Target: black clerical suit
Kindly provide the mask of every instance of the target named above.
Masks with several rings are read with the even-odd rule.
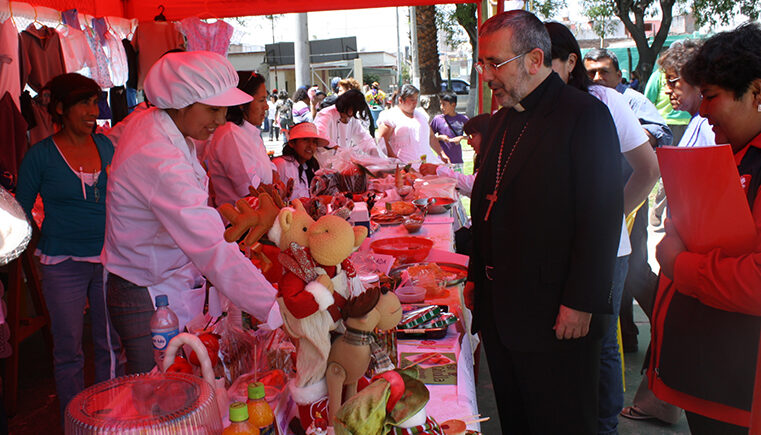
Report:
[[[611,310],[611,286],[623,215],[623,189],[621,179],[620,148],[614,124],[607,107],[594,97],[566,85],[554,72],[519,104],[526,110],[503,108],[492,117],[486,155],[474,184],[471,209],[474,245],[469,268],[469,279],[475,283],[474,330],[481,330],[492,376],[504,434],[596,433],[600,339]],[[553,328],[561,304],[580,311],[593,313],[590,333],[581,339],[557,340]],[[483,221],[490,202],[485,197],[494,191],[498,157],[504,135],[503,163],[523,131],[504,173],[497,199],[487,223]]]

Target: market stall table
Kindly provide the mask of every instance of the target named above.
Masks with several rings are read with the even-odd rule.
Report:
[[[466,419],[478,413],[475,385],[473,350],[477,341],[469,332],[470,326],[470,312],[462,306],[462,284],[448,288],[447,297],[425,300],[425,304],[447,305],[450,312],[457,314],[458,322],[450,326],[445,337],[437,340],[425,339],[399,339],[398,344],[398,355],[400,363],[404,354],[414,354],[436,352],[443,354],[454,354],[456,361],[456,380],[454,384],[427,384],[430,394],[430,399],[426,407],[426,412],[440,423],[452,419]],[[431,239],[435,244],[425,261],[437,261],[462,264],[467,266],[467,257],[453,253],[454,249],[454,228],[457,210],[454,209],[444,214],[426,216],[422,229],[412,235]],[[410,235],[403,225],[380,226],[360,247],[360,251],[367,251],[371,242],[376,240]],[[451,374],[442,369],[436,376],[435,382],[452,382]],[[481,426],[477,423],[471,423],[468,429],[479,430]]]

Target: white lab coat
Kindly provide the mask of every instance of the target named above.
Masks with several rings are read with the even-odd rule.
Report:
[[[224,225],[217,211],[208,206],[207,177],[196,157],[192,143],[183,136],[165,111],[153,108],[137,116],[126,128],[110,167],[105,238],[101,259],[106,270],[138,285],[147,287],[153,300],[157,294],[168,294],[171,309],[178,315],[181,329],[191,319],[202,312],[205,293],[203,276],[208,277],[220,291],[237,306],[259,319],[271,321],[277,317],[276,291],[253,264],[241,254],[237,245],[223,240]]]
[[[248,122],[244,120],[241,126],[228,122],[216,130],[206,151],[206,160],[208,172],[215,194],[215,202],[217,206],[226,203],[234,204],[237,200],[249,194],[248,186],[258,187],[260,183],[272,184],[272,171],[277,169],[269,158],[259,129]]]
[[[379,156],[379,152],[377,144],[368,131],[357,118],[350,117],[346,125],[340,121],[340,114],[335,105],[326,108],[317,113],[314,123],[320,133],[329,140],[328,148],[350,149],[359,153],[372,156]],[[336,154],[337,150],[328,150],[322,147],[318,147],[316,157],[321,167],[330,167],[331,157]]]

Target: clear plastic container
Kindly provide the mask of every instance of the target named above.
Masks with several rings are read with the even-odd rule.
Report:
[[[222,421],[213,388],[199,377],[181,373],[159,373],[126,376],[102,382],[88,388],[74,397],[66,408],[65,431],[66,435],[95,434],[144,434],[148,435],[169,434],[219,434],[222,430]]]
[[[171,339],[179,334],[179,322],[177,316],[169,307],[168,297],[165,295],[157,295],[155,299],[156,310],[153,315],[150,322],[151,333],[154,352],[154,360],[159,368],[163,369],[163,362],[167,347]]]

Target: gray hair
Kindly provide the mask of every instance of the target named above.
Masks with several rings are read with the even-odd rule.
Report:
[[[511,10],[496,15],[488,19],[481,27],[479,32],[479,36],[483,36],[495,32],[500,29],[505,28],[512,30],[510,45],[516,54],[522,54],[527,53],[536,48],[540,49],[544,55],[544,66],[548,67],[552,65],[551,47],[552,47],[550,37],[543,23],[533,14],[524,10]]]
[[[404,84],[401,89],[398,96],[399,101],[404,101],[419,94],[421,92],[414,85],[408,84]]]
[[[607,49],[601,48],[594,48],[587,52],[584,56],[584,61],[590,60],[596,62],[602,59],[607,58],[611,60],[616,71],[620,71],[619,62],[616,55],[611,51]]]
[[[702,40],[686,39],[685,39],[672,43],[670,47],[661,54],[658,60],[658,63],[663,71],[673,70],[678,76],[682,74],[681,71],[685,64],[697,55],[703,43]]]

